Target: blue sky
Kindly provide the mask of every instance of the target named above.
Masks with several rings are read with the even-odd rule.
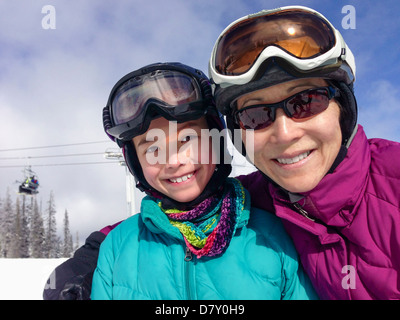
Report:
[[[31,164],[40,179],[41,185],[38,200],[45,206],[51,189],[54,193],[60,221],[65,209],[69,210],[71,227],[84,238],[92,231],[126,218],[125,169],[116,164],[56,165],[70,163],[104,162],[103,151],[117,146],[111,142],[39,149],[25,149],[29,147],[72,144],[107,140],[102,128],[101,113],[113,84],[125,74],[146,64],[161,61],[179,61],[207,71],[208,60],[215,41],[222,30],[231,22],[244,15],[266,9],[293,4],[309,6],[324,14],[342,34],[355,56],[357,67],[355,90],[359,106],[359,123],[363,125],[369,138],[377,137],[400,141],[399,111],[400,87],[399,71],[400,41],[399,1],[345,0],[311,1],[177,0],[118,1],[104,0],[35,1],[1,0],[0,5],[0,105],[2,124],[0,128],[0,197],[4,196],[8,186],[13,194],[18,186],[14,181],[22,178],[23,165]],[[56,11],[56,29],[43,29],[42,20],[45,16],[41,9],[46,5],[53,5]],[[343,30],[342,21],[346,16],[341,9],[346,5],[353,5],[356,14],[355,29]],[[70,156],[70,154],[95,153],[89,156]],[[62,158],[50,158],[49,155],[66,155]],[[14,148],[24,148],[18,151],[2,151]]]

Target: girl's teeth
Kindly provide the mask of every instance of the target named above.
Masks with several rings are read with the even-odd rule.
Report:
[[[169,179],[171,182],[175,183],[179,183],[185,181],[189,179],[193,176],[193,173],[180,177],[176,178],[177,179],[173,178]]]
[[[276,159],[279,163],[284,164],[291,164],[296,163],[306,158],[310,153],[310,151],[308,151],[304,153],[297,156],[293,158],[288,159],[286,158],[281,158],[283,159],[278,158]]]

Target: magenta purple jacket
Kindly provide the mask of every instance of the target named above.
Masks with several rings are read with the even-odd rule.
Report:
[[[326,175],[315,189],[302,195],[296,199],[289,200],[287,193],[263,177],[260,171],[240,178],[243,184],[250,192],[252,197],[252,205],[274,213],[283,220],[286,229],[292,238],[299,253],[303,265],[321,299],[400,299],[400,143],[379,139],[367,139],[361,125],[358,131],[349,149],[346,157],[333,173]]]

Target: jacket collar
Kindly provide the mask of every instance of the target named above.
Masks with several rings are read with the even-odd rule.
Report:
[[[178,228],[172,226],[166,214],[163,213],[159,206],[159,200],[153,197],[149,196],[145,196],[142,200],[141,205],[141,213],[140,213],[143,223],[149,228],[151,232],[156,233],[165,233],[174,238],[179,239],[183,239],[182,235]],[[244,227],[248,222],[251,208],[250,195],[246,189],[243,190],[245,194],[244,198],[245,200],[243,210],[238,217],[237,225],[237,229]],[[226,179],[232,179],[231,177]]]

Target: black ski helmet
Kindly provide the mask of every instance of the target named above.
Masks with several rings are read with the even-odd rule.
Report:
[[[173,62],[169,63],[159,63],[151,64],[127,74],[117,82],[111,91],[107,104],[103,111],[103,126],[107,135],[121,147],[127,167],[136,180],[136,187],[148,194],[163,199],[165,204],[174,207],[193,207],[222,187],[222,183],[231,172],[231,156],[227,154],[225,142],[220,141],[219,159],[229,159],[228,163],[223,162],[217,163],[215,172],[201,195],[189,203],[182,204],[175,201],[158,192],[146,181],[133,144],[132,138],[147,131],[151,120],[159,117],[163,117],[171,121],[183,122],[196,119],[205,116],[210,129],[221,131],[226,128],[225,122],[222,115],[216,108],[209,80],[202,71],[180,63]],[[120,98],[127,91],[134,90],[144,82],[146,77],[167,79],[174,78],[183,82],[173,85],[190,86],[190,90],[196,91],[197,98],[190,102],[176,105],[171,105],[164,101],[159,96],[143,95],[141,91],[129,93],[129,102],[121,107]],[[144,98],[141,104],[141,110],[132,110],[132,95],[136,100],[143,96]],[[118,108],[123,111],[114,110]]]

